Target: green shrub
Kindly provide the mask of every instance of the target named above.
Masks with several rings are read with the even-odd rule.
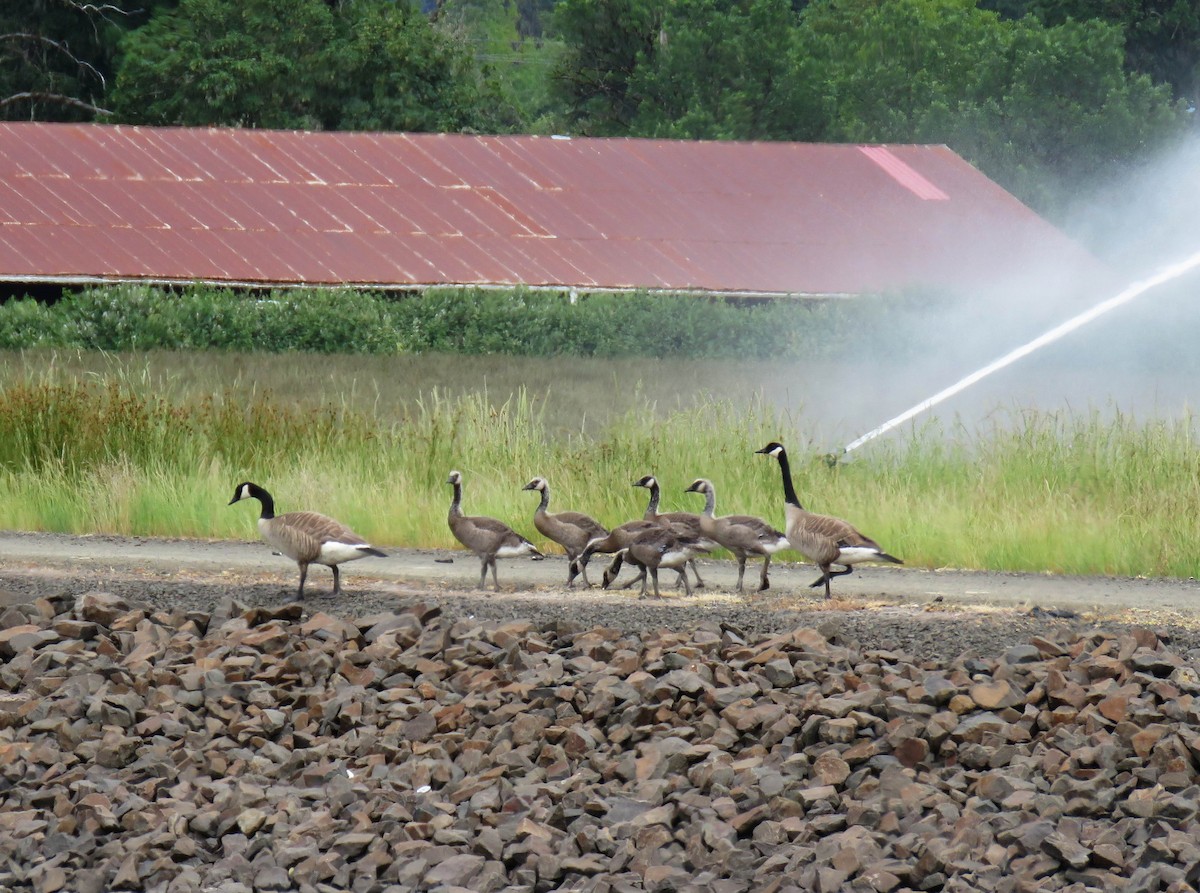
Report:
[[[165,349],[216,349],[241,351],[398,354],[408,351],[488,355],[742,359],[811,359],[843,354],[848,344],[867,354],[896,348],[894,333],[916,306],[927,305],[927,298],[894,297],[822,302],[780,300],[736,302],[691,295],[640,292],[583,294],[573,301],[563,292],[531,289],[438,288],[397,296],[342,289],[275,290],[263,296],[200,284],[178,290],[140,284],[89,287],[64,296],[50,307],[26,297],[0,305],[0,348],[59,346],[111,351]],[[900,348],[911,353],[923,349],[917,341],[905,341]]]
[[[74,324],[65,319],[56,306],[47,306],[30,297],[10,300],[0,308],[0,349],[17,349],[46,346],[52,347],[77,346],[78,333],[74,331]]]

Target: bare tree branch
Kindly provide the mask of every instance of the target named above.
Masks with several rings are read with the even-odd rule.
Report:
[[[77,57],[64,42],[56,41],[43,35],[23,32],[13,32],[6,34],[0,34],[0,41],[23,42],[37,42],[50,47],[62,53],[82,70],[87,71],[99,80],[102,85],[107,84],[101,72],[88,62]]]
[[[61,94],[32,91],[28,91],[0,98],[0,109],[21,101],[41,101],[81,108],[98,115],[111,115],[111,111],[79,99]]]

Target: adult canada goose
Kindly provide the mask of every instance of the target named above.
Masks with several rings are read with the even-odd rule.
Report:
[[[830,583],[832,577],[851,574],[854,564],[865,561],[881,561],[903,564],[901,560],[884,552],[876,542],[862,534],[846,521],[833,517],[809,513],[800,503],[794,490],[787,453],[779,442],[771,442],[756,453],[773,456],[778,460],[781,471],[785,500],[786,536],[792,548],[800,552],[820,568],[822,575],[811,587],[824,585],[826,599],[831,598]],[[831,571],[833,564],[844,566],[845,570]]]
[[[446,483],[453,486],[453,497],[448,516],[449,527],[456,538],[481,559],[481,574],[479,588],[485,588],[487,571],[490,566],[496,591],[500,589],[497,576],[496,558],[508,558],[526,555],[542,557],[542,553],[530,542],[498,519],[484,516],[465,516],[461,509],[462,477],[460,471],[451,471]]]
[[[632,484],[636,487],[646,487],[650,492],[649,501],[643,517],[648,520],[656,521],[675,531],[677,535],[681,535],[707,541],[707,548],[698,550],[697,555],[717,547],[715,541],[707,539],[701,530],[699,514],[679,511],[659,514],[660,487],[654,475],[647,475]],[[706,585],[700,576],[694,559],[688,562],[695,574],[697,587],[703,589]]]
[[[369,544],[343,524],[320,513],[305,511],[291,512],[276,516],[274,512],[274,500],[268,491],[254,483],[247,481],[238,485],[229,505],[248,498],[257,498],[262,506],[257,524],[261,535],[266,542],[297,562],[300,572],[297,598],[302,599],[309,564],[321,564],[331,567],[334,582],[333,595],[340,594],[339,564],[368,556],[386,557],[385,553]]]
[[[549,512],[550,488],[545,478],[538,476],[529,481],[522,489],[540,491],[541,500],[534,513],[534,526],[542,535],[564,547],[570,565],[577,559],[590,541],[607,536],[609,531],[595,520],[584,513],[569,511],[554,513]],[[591,587],[586,575],[586,561],[578,567],[586,587]],[[569,567],[567,585],[568,589],[573,583],[574,574]]]
[[[772,527],[760,518],[746,515],[730,515],[715,517],[715,488],[708,479],[696,479],[684,492],[698,492],[705,496],[705,506],[700,518],[700,526],[703,534],[734,554],[738,561],[738,573],[737,592],[743,592],[743,580],[747,560],[750,555],[762,555],[764,559],[761,572],[759,592],[769,588],[768,570],[772,555],[779,550],[789,548],[789,543],[785,535]]]

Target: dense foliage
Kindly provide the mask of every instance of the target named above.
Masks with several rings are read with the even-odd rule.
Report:
[[[63,347],[106,350],[191,349],[373,353],[433,352],[551,356],[735,358],[815,358],[843,351],[846,333],[852,331],[861,350],[889,339],[899,319],[913,303],[902,298],[857,301],[854,305],[769,302],[742,306],[702,297],[648,293],[588,295],[572,303],[566,294],[550,291],[443,288],[396,297],[346,290],[282,290],[260,297],[200,285],[177,293],[146,286],[117,286],[85,289],[48,305],[27,297],[0,304],[0,349]],[[864,303],[873,325],[863,328]]]
[[[497,84],[478,68],[464,45],[434,30],[419,12],[405,3],[350,3],[334,7],[320,0],[182,0],[179,7],[126,36],[112,99],[115,113],[122,120],[148,124],[187,125],[219,124],[270,128],[412,130],[422,131],[505,130],[516,124],[516,113],[506,103]]]

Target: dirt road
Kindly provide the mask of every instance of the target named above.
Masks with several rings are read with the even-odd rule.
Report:
[[[834,580],[834,591],[839,600],[861,600],[911,606],[931,604],[994,609],[1042,609],[1103,614],[1125,611],[1200,615],[1200,583],[1194,580],[1102,578],[861,566],[854,574]],[[297,584],[296,564],[259,542],[176,540],[0,532],[0,573],[39,575],[52,571],[133,572],[218,580],[247,575],[277,580],[281,591]],[[342,567],[346,591],[388,585],[406,590],[470,591],[478,580],[479,562],[466,552],[392,549],[387,559],[365,559]],[[559,555],[543,561],[516,560],[500,562],[500,579],[505,592],[526,593],[559,589],[566,578],[566,561]],[[810,565],[778,561],[771,566],[772,598],[789,597],[803,603],[818,602],[818,591],[807,588],[817,573]],[[710,593],[731,591],[736,579],[736,567],[732,562],[709,560],[700,564]],[[310,596],[319,597],[331,587],[328,570],[314,566],[309,577]],[[626,603],[631,594],[615,592],[602,596]],[[757,582],[757,563],[746,572],[749,585]],[[673,574],[665,573],[662,581],[673,580]]]
[[[343,596],[331,597],[331,577],[324,567],[310,570],[305,609],[359,617],[392,611],[417,602],[433,605],[452,621],[531,620],[541,624],[615,627],[626,630],[691,629],[702,623],[716,623],[749,636],[777,634],[804,625],[868,648],[903,651],[928,658],[952,658],[968,650],[997,656],[1012,646],[1055,631],[1154,627],[1184,654],[1193,649],[1200,660],[1200,585],[1196,581],[1087,578],[867,566],[835,581],[833,601],[827,602],[810,585],[817,573],[810,565],[774,562],[768,593],[735,595],[736,565],[711,559],[700,564],[707,586],[688,598],[674,588],[674,574],[664,574],[664,599],[637,599],[636,590],[565,589],[566,563],[562,557],[500,562],[501,593],[477,591],[479,562],[466,552],[392,549],[386,559],[365,559],[343,566]],[[0,605],[100,589],[155,607],[207,613],[225,599],[250,607],[280,605],[294,600],[298,574],[295,564],[260,542],[171,540],[0,532]],[[757,569],[748,571],[748,580],[757,581]]]

